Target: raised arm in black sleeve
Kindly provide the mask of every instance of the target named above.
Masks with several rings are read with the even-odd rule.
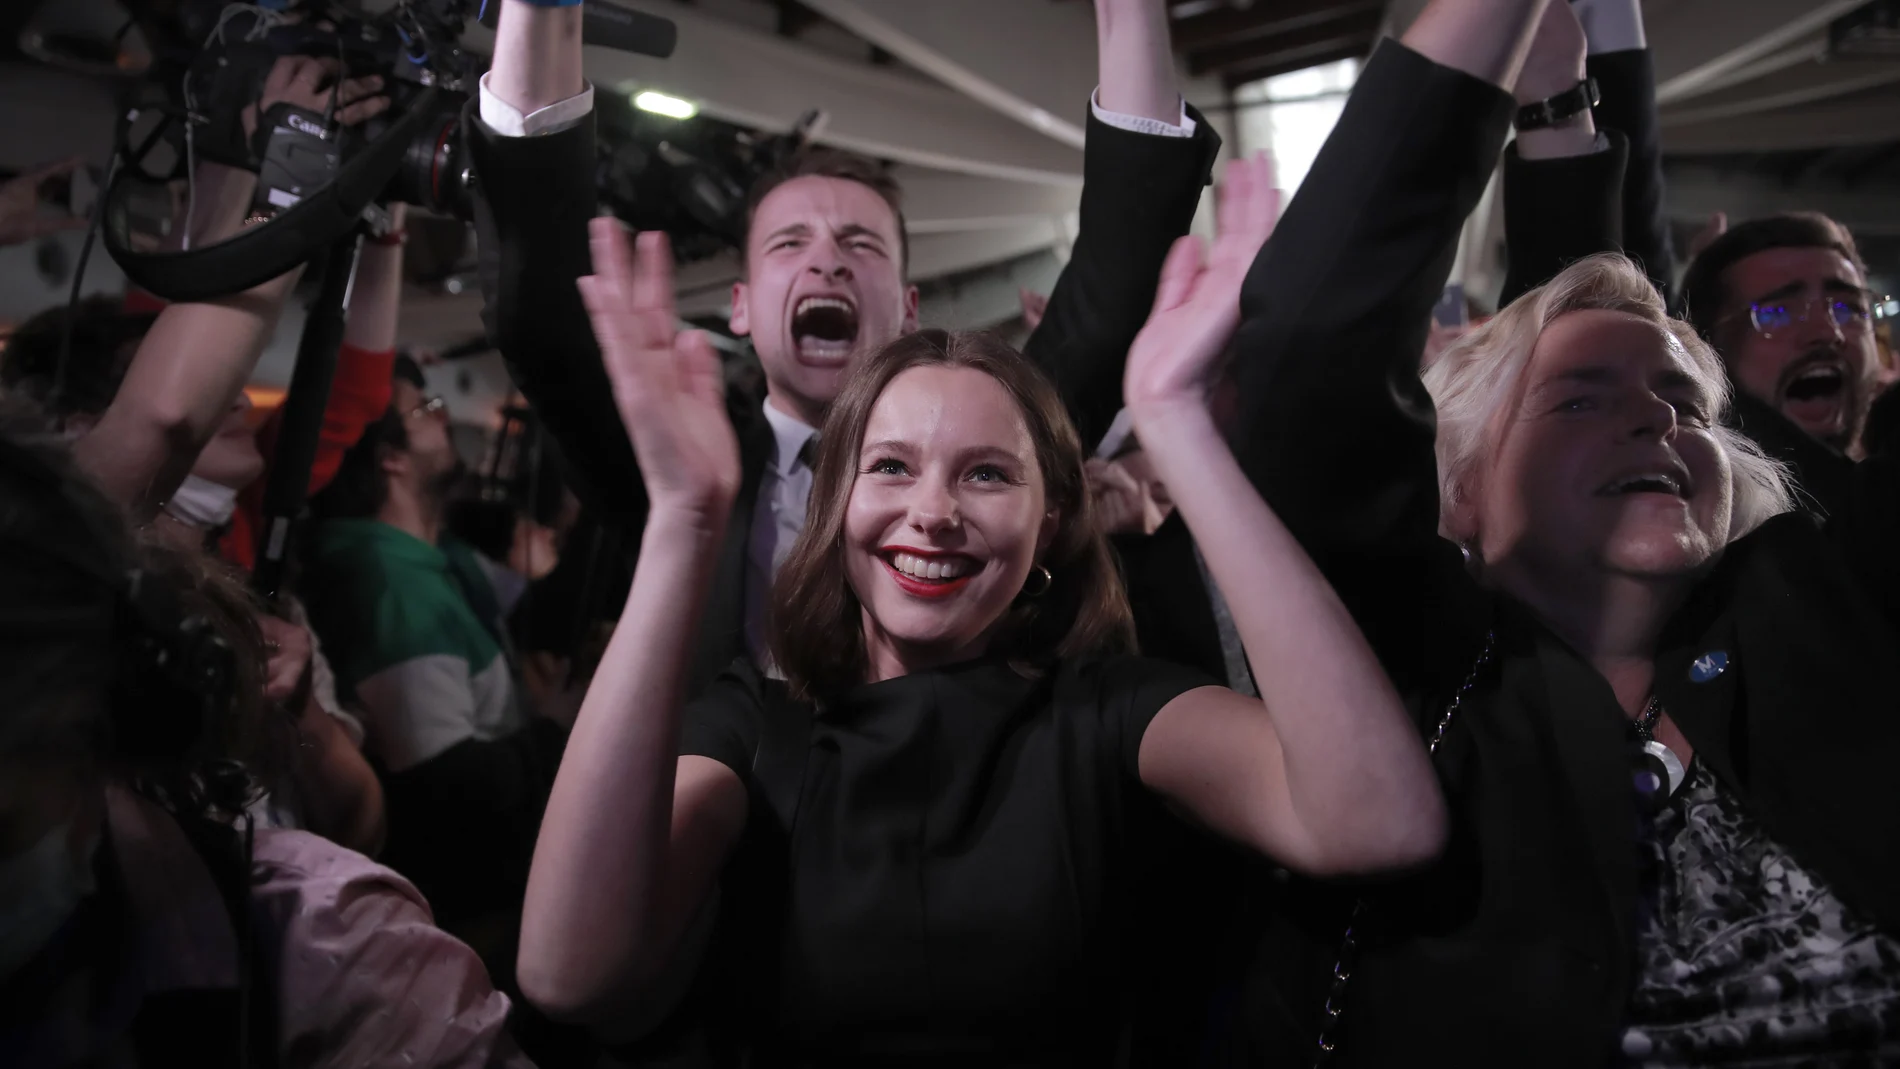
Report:
[[[1633,49],[1592,55],[1587,60],[1587,73],[1596,79],[1603,98],[1594,113],[1599,127],[1620,132],[1628,142],[1628,160],[1623,188],[1622,249],[1642,267],[1665,297],[1670,297],[1676,259],[1666,213],[1660,127],[1653,62],[1648,49]]]
[[[1594,110],[1595,121],[1611,142],[1603,152],[1541,161],[1523,161],[1513,145],[1506,155],[1505,196],[1509,270],[1498,304],[1503,307],[1528,290],[1540,286],[1573,261],[1598,252],[1621,251],[1639,263],[1666,299],[1670,299],[1675,257],[1664,209],[1664,187],[1653,64],[1646,48],[1591,55],[1586,63],[1589,74],[1598,81],[1602,101]]]
[[[1189,107],[1196,133],[1183,139],[1119,129],[1088,115],[1079,231],[1071,256],[1052,293],[1042,322],[1025,344],[1025,354],[1052,377],[1087,447],[1092,447],[1107,431],[1122,403],[1122,380],[1127,350],[1151,311],[1162,264],[1174,242],[1188,231],[1222,142],[1204,116]]]
[[[1437,647],[1454,638],[1441,626],[1422,633],[1420,612],[1428,606],[1440,622],[1457,607],[1438,603],[1458,586],[1437,589],[1448,545],[1439,537],[1433,408],[1416,372],[1431,309],[1443,290],[1463,221],[1477,203],[1501,149],[1515,102],[1496,86],[1440,66],[1390,40],[1382,42],[1361,75],[1338,124],[1246,280],[1241,299],[1243,321],[1234,346],[1241,415],[1233,434],[1237,457],[1263,495],[1331,580],[1403,689],[1409,664],[1435,671],[1463,656]]]
[[[1515,143],[1506,150],[1503,184],[1508,268],[1497,306],[1501,309],[1532,288],[1541,286],[1570,264],[1592,254],[1623,250],[1623,203],[1627,142],[1616,131],[1606,131],[1607,145],[1599,151],[1582,155],[1538,160],[1523,159]]]
[[[588,223],[597,214],[595,132],[593,112],[558,132],[526,137],[504,137],[482,123],[472,103],[463,114],[482,195],[477,210],[485,323],[514,380],[558,445],[578,496],[609,526],[625,532],[639,532],[648,506],[643,484],[575,280],[591,272]]]

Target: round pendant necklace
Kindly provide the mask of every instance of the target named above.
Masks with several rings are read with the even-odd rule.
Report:
[[[1645,764],[1649,765],[1651,773],[1656,776],[1658,786],[1666,787],[1664,797],[1672,796],[1686,778],[1686,768],[1677,754],[1661,741],[1655,738],[1655,728],[1663,712],[1659,698],[1652,696],[1641,714],[1632,723],[1632,729],[1640,745]]]

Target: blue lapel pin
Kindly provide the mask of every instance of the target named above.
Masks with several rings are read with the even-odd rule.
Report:
[[[1709,682],[1717,678],[1726,670],[1728,659],[1727,651],[1713,650],[1705,653],[1692,663],[1689,674],[1692,682],[1700,684]]]

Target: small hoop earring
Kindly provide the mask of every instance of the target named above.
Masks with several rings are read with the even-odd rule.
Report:
[[[1049,569],[1038,564],[1033,569],[1024,585],[1022,592],[1023,596],[1034,599],[1045,595],[1053,584],[1053,575]]]
[[[1481,556],[1472,547],[1471,541],[1467,540],[1458,544],[1465,568],[1469,571],[1475,572],[1483,562]]]

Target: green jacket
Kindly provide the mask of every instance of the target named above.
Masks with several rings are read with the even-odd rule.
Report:
[[[365,711],[368,748],[391,771],[398,772],[429,760],[464,739],[495,739],[515,732],[523,723],[498,620],[484,619],[477,606],[494,612],[495,596],[470,549],[448,541],[439,548],[372,518],[329,521],[318,528],[303,586],[313,623],[336,670],[339,695]]]

